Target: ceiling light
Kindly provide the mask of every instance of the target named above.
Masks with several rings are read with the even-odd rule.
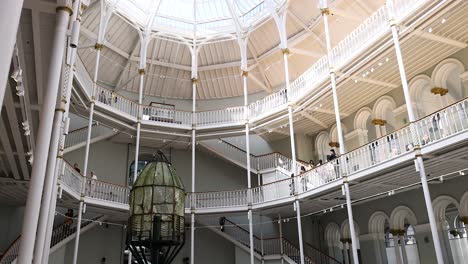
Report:
[[[429,33],[432,33],[433,30],[432,27],[429,27],[428,30]]]
[[[380,62],[379,61],[378,66],[382,66],[383,64],[384,63]]]
[[[366,75],[369,75],[369,71],[368,72],[367,70]]]
[[[370,68],[372,69],[369,71],[374,72],[374,68]]]
[[[362,76],[363,78],[366,77],[365,73],[363,73]]]
[[[356,83],[359,81],[357,79],[353,81]]]
[[[441,21],[442,25],[443,24],[447,21],[446,20],[444,17]]]

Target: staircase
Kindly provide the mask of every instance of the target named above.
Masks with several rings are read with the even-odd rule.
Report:
[[[253,237],[254,249],[254,255],[257,259],[268,258],[268,256],[279,256],[291,263],[295,263],[300,264],[300,251],[298,247],[288,240],[284,238],[274,237],[276,238],[266,238],[262,239],[254,235]],[[227,218],[225,220],[225,224],[222,230],[218,220],[213,218],[205,219],[201,218],[196,222],[202,225],[206,226],[214,232],[232,242],[237,246],[250,253],[250,241],[249,232],[245,229]],[[326,254],[318,249],[305,242],[304,247],[305,260],[304,264],[341,264],[341,262]]]
[[[75,150],[85,146],[87,138],[88,131],[87,127],[82,127],[84,128],[77,129],[69,132],[67,136],[66,135],[64,154]],[[91,144],[99,141],[107,139],[113,136],[118,133],[118,131],[101,124],[93,124],[91,132]]]
[[[199,143],[203,148],[232,163],[245,169],[247,169],[247,158],[246,151],[228,142],[221,139],[215,140],[206,140]],[[293,172],[293,161],[289,157],[277,152],[270,153],[256,156],[257,155],[250,154],[251,171],[256,174],[275,169],[280,168],[291,173]],[[299,171],[301,166],[307,166],[306,162],[297,159],[296,171]]]
[[[52,253],[70,241],[75,237],[76,233],[76,226],[72,226],[65,224],[63,224],[53,229],[52,233],[51,244],[51,248],[50,253]],[[10,264],[15,263],[18,256],[19,247],[21,242],[21,236],[17,237],[13,242],[5,252],[5,253],[0,259],[0,264]],[[85,232],[95,226],[100,221],[105,220],[106,216],[101,216],[93,218],[94,222],[87,221],[81,223],[81,234]]]

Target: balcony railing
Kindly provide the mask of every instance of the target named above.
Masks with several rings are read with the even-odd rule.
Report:
[[[84,128],[77,129],[69,132],[66,137],[65,142],[65,149],[81,144],[86,143],[88,131],[87,127],[82,127]],[[112,128],[105,126],[101,124],[94,124],[92,125],[91,136],[91,140],[108,135],[114,134],[115,132]]]
[[[281,174],[276,178],[285,179],[256,187],[251,189],[252,200],[253,206],[282,199],[292,197],[297,194],[302,194],[340,179],[344,175],[350,175],[368,168],[373,167],[411,152],[415,146],[428,147],[439,141],[468,131],[468,99],[464,99],[445,108],[367,144],[342,155],[336,159],[294,177],[290,177],[287,165],[284,169],[276,169],[275,173]],[[248,189],[242,190],[236,190],[209,192],[187,193],[186,202],[186,208],[204,209],[231,208],[248,207]],[[96,199],[123,204],[128,204],[129,188],[96,180],[95,185],[89,184],[86,195]],[[65,164],[60,182],[67,186],[73,191],[80,195],[83,176],[74,170],[69,164]],[[281,158],[284,164],[293,164],[288,158],[278,153],[273,153],[262,156],[253,156],[254,164],[260,169],[277,167]],[[245,154],[242,150],[227,143],[221,143],[227,148],[231,148],[238,157],[238,162],[245,162]]]
[[[338,70],[354,60],[358,55],[367,50],[377,40],[389,33],[389,20],[388,9],[393,13],[392,17],[398,22],[414,12],[430,0],[388,0],[388,8],[384,5],[368,18],[332,49],[329,56],[325,56],[320,59],[294,81],[289,88],[290,100],[296,102],[313,93],[320,85],[329,79],[329,65]],[[236,107],[210,111],[198,112],[192,119],[192,113],[175,110],[166,110],[156,109],[149,106],[144,106],[144,119],[157,122],[179,124],[184,125],[188,129],[192,129],[192,124],[198,127],[236,125],[245,120],[243,107]],[[249,105],[248,111],[249,120],[253,120],[273,113],[286,106],[288,102],[287,89],[283,89]],[[138,117],[138,104],[116,93],[101,87],[97,87],[96,96],[97,100],[124,113]],[[78,77],[90,96],[93,84],[83,64],[79,61],[76,68]]]

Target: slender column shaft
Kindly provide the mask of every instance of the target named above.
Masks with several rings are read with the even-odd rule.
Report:
[[[284,252],[283,239],[282,224],[282,220],[281,215],[278,215],[279,234],[280,240],[280,250],[281,260],[281,264],[285,263],[284,262],[284,256],[283,258]]]
[[[261,231],[260,236],[261,248],[261,252],[262,260],[261,258],[262,264],[264,264],[265,263],[264,256],[265,255],[264,248],[263,230],[263,218],[261,214],[260,217],[260,233]]]
[[[22,230],[22,241],[19,251],[18,264],[28,264],[32,263],[37,226],[39,218],[41,199],[44,183],[45,174],[54,116],[54,109],[49,106],[55,105],[59,84],[63,56],[64,52],[67,26],[71,8],[57,8],[57,19],[50,63],[48,76],[47,89],[45,92],[37,138],[36,143],[36,149],[34,153],[34,160],[28,196],[26,204]]]
[[[427,209],[430,226],[436,255],[437,263],[440,264],[444,263],[443,254],[436,222],[431,200],[430,193],[427,181],[427,177],[425,171],[424,163],[419,149],[419,144],[415,139],[416,160],[416,165],[420,175],[422,187],[424,195],[426,208]],[[410,95],[409,91],[407,78],[402,55],[397,28],[394,22],[391,20],[391,28],[394,45],[395,50],[404,94],[405,101],[409,119],[412,125],[416,120]]]
[[[337,94],[336,77],[332,64],[330,52],[331,52],[331,44],[328,21],[328,16],[329,12],[328,8],[322,9],[322,12],[325,31],[326,42],[327,48],[328,60],[330,67],[330,77],[334,107],[338,138],[339,144],[340,154],[345,154],[345,147],[342,128],[341,124],[341,120],[339,106]],[[351,197],[349,191],[349,186],[346,177],[344,177],[344,184],[346,199],[347,208],[349,223],[351,239],[351,244],[353,260],[355,264],[359,263],[357,245],[357,238],[355,229],[351,204]],[[342,170],[346,164],[341,164]],[[345,163],[344,159],[342,162]]]
[[[63,165],[62,160],[65,136],[65,124],[67,123],[73,78],[74,74],[73,67],[76,57],[76,47],[69,47],[68,52],[70,64],[66,65],[65,73],[63,75],[62,83],[63,89],[55,112],[52,137],[49,150],[49,154],[46,172],[46,177],[42,201],[34,255],[36,259],[45,264],[48,263],[48,257],[50,250],[50,238],[53,227],[53,222],[56,204],[58,168]],[[81,22],[76,20],[80,11],[80,1],[76,0],[73,4],[73,13],[70,20],[69,27],[70,31],[75,20],[78,24],[78,29]]]
[[[72,263],[75,264],[77,263],[80,235],[81,227],[81,223],[84,205],[84,198],[86,187],[86,183],[87,179],[86,177],[88,169],[89,159],[89,154],[91,137],[94,112],[95,102],[97,87],[97,80],[99,71],[99,67],[101,48],[97,46],[96,57],[96,62],[93,80],[93,84],[92,97],[89,110],[90,109],[88,121],[87,137],[85,149],[85,154],[83,170],[83,179],[81,187],[81,197],[79,205],[78,216],[76,231],[76,235],[73,254],[73,258]]]
[[[395,253],[396,261],[397,264],[402,264],[402,259],[400,249],[399,247],[398,236],[396,233],[393,237],[394,243],[394,249]]]
[[[303,243],[302,230],[301,217],[300,204],[299,200],[296,199],[295,203],[296,211],[297,222],[298,234],[299,241],[300,255],[301,264],[303,264],[305,263],[304,252]]]
[[[343,259],[345,264],[350,264],[350,261],[348,257],[348,253],[349,249],[348,246],[348,242],[344,242],[343,245]]]
[[[289,78],[289,74],[288,57],[289,51],[287,48],[283,49],[284,68],[285,76],[285,84],[287,93],[288,107],[288,115],[290,138],[291,149],[292,163],[292,171],[296,176],[297,174],[296,156],[295,143],[294,131],[293,122],[293,113],[291,95]]]
[[[408,264],[408,260],[405,244],[405,240],[403,235],[401,235],[399,236],[400,242],[400,246],[402,255],[402,259],[404,264]]]
[[[0,46],[0,113],[2,108],[7,81],[13,52],[17,34],[21,11],[22,10],[23,0],[7,0],[2,2],[2,7],[0,10],[0,25],[9,25],[0,27],[0,36],[2,36],[2,40]]]
[[[197,122],[196,115],[196,97],[197,79],[194,77],[192,79],[192,163],[191,180],[192,184],[191,189],[192,193],[191,210],[191,241],[190,256],[190,260],[191,264],[195,263],[194,259],[195,243],[195,204],[196,200],[195,193],[195,180],[196,170],[195,172],[196,166],[195,162],[196,146],[196,132],[195,127]],[[196,72],[191,73],[196,77]],[[195,56],[197,55],[192,55]],[[196,64],[196,59],[195,62]]]
[[[376,134],[376,138],[380,138],[382,136],[381,129],[379,125],[375,125]]]

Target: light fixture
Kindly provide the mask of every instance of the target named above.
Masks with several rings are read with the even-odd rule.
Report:
[[[446,18],[442,18],[441,22],[443,25],[446,21]]]
[[[463,176],[464,174],[465,176],[465,172],[464,171],[460,171],[459,174]]]
[[[356,83],[359,81],[357,79],[353,81]]]
[[[11,77],[15,82],[20,83],[22,82],[22,69],[20,68],[16,68],[13,72],[11,76]]]
[[[375,69],[373,68],[371,68],[370,72],[374,72]]]
[[[429,33],[432,33],[433,30],[432,27],[429,27],[428,30]]]
[[[387,57],[385,61],[388,62],[389,62],[389,58]]]
[[[384,63],[380,62],[379,61],[378,66],[382,66],[383,64]]]

